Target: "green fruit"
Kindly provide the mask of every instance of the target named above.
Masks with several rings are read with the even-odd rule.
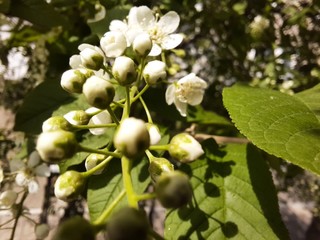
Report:
[[[177,208],[181,207],[186,204],[191,200],[192,196],[192,188],[187,175],[179,171],[175,171],[173,172],[165,172],[159,177],[155,186],[157,197],[162,205],[166,208]]]
[[[110,220],[107,224],[107,231],[108,239],[113,240],[148,240],[148,234],[149,224],[147,220],[146,216],[144,212],[130,207],[126,207],[121,209],[112,216]]]
[[[59,226],[54,235],[52,239],[53,240],[94,240],[95,238],[95,234],[93,229],[91,225],[88,221],[83,218],[79,216],[75,216],[65,221],[60,225]]]

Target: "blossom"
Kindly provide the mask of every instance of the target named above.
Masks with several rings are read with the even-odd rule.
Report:
[[[106,110],[104,110],[97,114],[92,117],[91,118],[88,124],[88,125],[92,126],[93,125],[99,125],[108,124],[112,122],[112,119],[108,111]],[[90,128],[89,131],[94,135],[101,135],[105,133],[107,129],[108,128]],[[87,112],[94,112],[100,109],[94,108],[90,108],[85,111]]]
[[[127,41],[127,45],[130,46],[134,40],[139,34],[144,33],[148,33],[153,43],[153,45],[149,56],[156,56],[161,53],[162,49],[166,50],[173,49],[181,43],[183,39],[183,34],[173,34],[179,26],[180,21],[180,17],[176,12],[172,11],[168,12],[163,16],[159,18],[153,11],[146,6],[132,7],[129,13],[127,22],[123,21],[115,20],[110,23],[109,29],[112,31],[119,31],[125,34]]]
[[[150,145],[156,145],[161,140],[161,136],[159,128],[154,124],[148,123],[147,122],[147,126],[146,124],[149,133],[150,139]]]
[[[132,83],[136,80],[136,69],[134,61],[130,58],[125,56],[121,56],[116,58],[112,68],[112,73],[120,85],[124,86],[128,85]]]
[[[157,83],[160,80],[164,80],[166,77],[167,76],[166,71],[166,66],[164,62],[158,60],[154,60],[147,63],[143,71],[143,76],[145,80],[149,85],[153,85]]]
[[[102,49],[107,57],[116,57],[121,56],[127,47],[127,41],[125,36],[122,32],[118,31],[110,31],[106,33],[103,36],[100,41],[100,45]]]
[[[175,135],[171,140],[169,146],[169,150],[168,150],[170,155],[177,160],[183,163],[187,163],[195,160],[203,154],[204,152],[199,142],[190,135],[186,133],[182,133]]]
[[[135,38],[132,45],[133,50],[139,55],[141,56],[145,56],[148,55],[152,48],[152,41],[149,35],[150,34],[145,33],[141,33],[143,34],[140,34],[136,37]]]
[[[182,116],[186,116],[187,108],[187,103],[193,106],[197,105],[201,103],[203,99],[204,91],[207,87],[207,83],[202,79],[198,77],[193,73],[191,73],[186,76],[182,78],[178,81],[170,85],[169,86],[166,91],[166,101],[170,106],[173,102]]]
[[[69,64],[70,65],[72,69],[81,68],[88,68],[92,70],[98,70],[101,68],[105,61],[105,57],[103,52],[99,47],[88,44],[82,44],[77,48],[81,51],[79,55],[74,55],[70,57]]]
[[[2,192],[0,195],[0,207],[6,208],[10,208],[13,204],[14,205],[18,196],[18,195],[15,191],[11,190],[9,190]]]
[[[11,172],[17,172],[15,180],[17,184],[18,185],[24,187],[28,187],[28,191],[31,193],[34,193],[38,191],[39,187],[39,185],[36,179],[36,176],[49,177],[50,175],[50,169],[47,164],[43,163],[40,158],[39,154],[35,151],[31,153],[27,162],[22,161],[17,159],[10,161],[10,166]]]

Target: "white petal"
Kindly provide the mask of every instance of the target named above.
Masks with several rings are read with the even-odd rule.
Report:
[[[25,165],[23,161],[18,159],[12,159],[14,160],[10,160],[9,163],[11,172],[14,172],[20,170],[25,167]]]
[[[156,56],[160,55],[162,51],[160,46],[154,43],[153,44],[152,48],[149,54],[147,55],[150,56]]]
[[[111,21],[111,22],[109,26],[109,30],[112,31],[118,31],[123,32],[127,31],[128,27],[128,26],[125,22],[118,20],[115,20]]]
[[[192,105],[193,106],[198,105],[202,102],[203,98],[204,91],[203,93],[203,91],[201,92],[194,92],[194,94],[191,94],[187,96],[187,100],[188,104]]]
[[[70,67],[73,69],[79,68],[81,65],[81,59],[80,55],[74,55],[70,57],[69,62]]]
[[[178,14],[176,12],[172,11],[170,11],[160,18],[159,22],[157,23],[160,28],[161,28],[164,33],[169,34],[175,32],[178,27],[180,22],[180,18]]]
[[[16,175],[15,182],[16,182],[18,186],[25,186],[27,184],[28,180],[26,174],[22,171],[21,171]]]
[[[187,111],[187,103],[179,101],[178,98],[177,100],[176,98],[174,103],[178,111],[180,112],[181,116],[186,117],[187,113],[186,115]]]
[[[88,125],[94,125],[107,124],[112,122],[112,120],[110,114],[109,115],[108,111],[103,111],[98,114],[92,117],[90,120]],[[105,128],[92,128],[88,130],[94,135],[100,135],[106,132],[107,129]]]
[[[86,49],[87,48],[91,49],[95,49],[95,46],[91,45],[92,44],[82,43],[84,44],[80,44],[78,47],[79,51],[82,51]]]
[[[29,168],[33,168],[37,166],[41,161],[41,159],[39,153],[37,151],[33,151],[30,155],[28,160],[27,165]]]
[[[103,19],[104,19],[105,15],[106,15],[106,11],[105,7],[99,4],[100,9],[96,13],[94,17],[95,18],[89,19],[87,21],[88,23],[97,22]]]
[[[168,86],[165,94],[166,101],[168,105],[171,105],[174,101],[175,96],[175,92],[176,88],[174,84],[172,84]]]
[[[181,34],[172,34],[165,36],[162,40],[161,45],[162,49],[167,49],[165,50],[172,49],[173,49],[179,45],[183,40],[183,35]]]
[[[36,193],[39,189],[39,185],[37,181],[35,180],[30,180],[28,184],[28,189],[29,193]]]
[[[49,177],[50,175],[50,169],[48,165],[44,163],[42,163],[42,164],[36,167],[35,170],[34,169],[36,175],[38,176]]]
[[[145,6],[141,6],[136,9],[136,18],[139,25],[141,27],[144,29],[148,29],[150,27],[148,26],[152,26],[156,23],[155,21],[155,17],[153,12],[149,8]]]

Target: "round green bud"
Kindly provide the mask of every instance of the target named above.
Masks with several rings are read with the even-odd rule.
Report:
[[[148,234],[149,224],[146,215],[143,211],[128,207],[124,207],[117,212],[112,216],[107,224],[107,233],[108,239],[117,240],[148,240]]]
[[[80,173],[76,171],[70,170],[71,171],[67,171],[59,176],[56,181],[54,187],[54,192],[56,197],[61,200],[66,201],[71,201],[76,199],[83,191],[85,186],[86,180],[86,178]]]
[[[66,220],[59,225],[53,237],[52,236],[52,240],[94,240],[95,238],[95,233],[93,228],[89,222],[83,218],[79,216],[76,216]]]
[[[64,159],[72,157],[77,151],[78,147],[78,143],[74,133],[62,130],[54,130],[56,131],[45,132],[41,133],[38,138],[36,148],[42,160],[51,163],[56,163]]]
[[[155,186],[157,197],[162,205],[166,208],[177,208],[181,207],[191,201],[192,195],[192,188],[187,175],[182,172],[178,171],[171,172],[166,172],[161,174],[158,179]]]
[[[177,160],[183,163],[186,163],[191,162],[195,160],[201,156],[204,152],[199,142],[190,135],[186,133],[181,133],[176,135],[171,139],[168,150],[170,155]]]
[[[60,116],[54,116],[52,117],[51,117],[44,122],[43,121],[42,127],[42,131],[45,132],[53,131],[58,130],[63,130],[67,131],[72,130],[72,126],[64,117]]]
[[[135,65],[134,61],[130,58],[125,56],[121,56],[116,58],[112,68],[112,73],[114,77],[118,82],[120,85],[125,86],[129,85],[135,81],[136,79],[137,71],[136,73]]]
[[[62,75],[61,80],[61,84],[62,88],[68,92],[73,93],[81,93],[82,91],[83,84],[84,84],[87,78],[93,75],[93,73],[91,70],[83,69],[72,69],[65,71]]]
[[[100,163],[106,159],[106,156],[101,154],[93,153],[88,155],[85,161],[85,167],[87,171],[95,167]],[[98,175],[102,173],[104,169],[100,169],[94,173],[94,175]]]
[[[150,138],[148,130],[146,125],[144,121],[142,120],[131,117],[124,120],[120,123],[120,125],[116,131],[114,138],[114,144],[116,148],[129,158],[134,158],[139,156],[144,153],[144,152],[150,145]]]
[[[150,159],[150,162],[148,170],[150,174],[151,178],[155,183],[162,173],[170,172],[174,171],[174,167],[172,163],[170,163],[167,159],[163,158],[159,158],[153,157],[154,158]]]
[[[84,85],[83,86],[83,93],[88,103],[92,106],[101,109],[106,109],[110,104],[113,100],[115,95],[115,90],[112,84],[108,81],[102,78],[95,76],[91,76],[93,77],[88,78]]]
[[[90,117],[85,111],[81,110],[74,110],[67,113],[63,116],[70,124],[75,125],[85,125],[89,123]]]

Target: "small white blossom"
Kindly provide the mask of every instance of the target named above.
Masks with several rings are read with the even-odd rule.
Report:
[[[71,93],[81,93],[82,91],[82,87],[88,77],[89,77],[94,74],[93,73],[91,70],[84,69],[78,68],[80,69],[71,69],[64,72],[61,77],[61,81],[60,83],[63,89]]]
[[[9,190],[2,192],[0,195],[0,207],[6,208],[10,208],[13,204],[14,205],[18,196],[18,195],[15,191],[11,190]]]
[[[163,80],[165,79],[167,75],[166,70],[166,66],[164,62],[157,60],[152,61],[148,62],[143,71],[143,76],[146,81],[149,85],[153,85],[157,83],[159,80]]]
[[[144,121],[142,120],[131,117],[126,119],[122,121],[115,134],[114,139],[114,144],[116,148],[129,158],[138,156],[140,154],[149,147],[150,143],[150,138],[148,130]]]
[[[135,37],[135,38],[132,45],[133,50],[139,55],[141,56],[145,56],[148,55],[152,48],[152,41],[148,33],[142,33]]]
[[[200,157],[204,152],[199,142],[190,135],[186,133],[181,133],[176,135],[171,139],[169,147],[169,154],[174,158],[181,162],[186,163],[193,161]]]
[[[63,116],[70,124],[75,125],[83,125],[87,124],[90,118],[90,117],[85,111],[81,110],[74,110],[67,113]]]
[[[122,32],[116,31],[110,31],[106,33],[103,36],[100,41],[100,45],[102,49],[107,57],[117,57],[121,56],[127,47],[127,42],[126,38]]]
[[[149,130],[150,141],[150,145],[154,145],[158,143],[159,143],[160,139],[161,141],[161,136],[159,128],[154,124],[152,124],[148,123],[147,126],[148,132]]]
[[[173,49],[176,47],[182,42],[183,38],[182,34],[173,34],[179,26],[180,21],[180,17],[176,12],[172,11],[167,13],[159,19],[155,15],[153,11],[146,6],[142,6],[138,7],[133,7],[130,11],[128,17],[128,25],[130,29],[136,29],[137,33],[139,31],[145,32],[149,34],[153,42],[153,46],[151,52],[148,54],[151,56],[156,56],[160,54],[163,48],[166,50]]]
[[[106,109],[105,111],[101,111],[101,112],[93,116],[90,120],[88,124],[89,125],[97,125],[108,124],[112,122],[112,119],[108,111]],[[108,128],[90,128],[89,131],[94,135],[101,135],[105,133],[107,129]]]
[[[105,61],[105,57],[103,52],[99,47],[88,44],[82,44],[77,48],[81,51],[79,55],[74,55],[70,57],[69,64],[73,69],[78,68],[87,68],[98,71],[101,68]]]
[[[170,106],[173,102],[182,116],[186,116],[187,110],[187,104],[194,106],[199,104],[203,101],[204,92],[207,86],[207,84],[205,81],[198,77],[193,73],[192,73],[182,78],[178,81],[170,85],[169,86],[166,91],[166,101]]]
[[[128,85],[132,83],[136,80],[136,72],[135,65],[134,61],[130,58],[125,56],[121,56],[116,58],[112,68],[112,72],[115,78],[119,83],[119,84],[123,86]]]
[[[39,154],[35,151],[30,154],[30,155],[27,162],[26,163],[23,161],[18,159],[10,161],[10,168],[11,172],[17,172],[15,180],[18,186],[24,187],[28,187],[28,191],[31,193],[34,193],[38,191],[39,187],[39,185],[36,179],[36,176],[47,177],[51,176],[50,175],[50,169],[47,164],[43,163],[40,158]]]

